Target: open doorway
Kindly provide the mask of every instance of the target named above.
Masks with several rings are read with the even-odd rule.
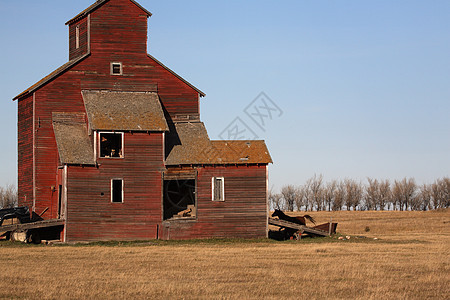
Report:
[[[164,220],[173,219],[192,218],[196,218],[196,199],[195,195],[196,191],[196,179],[169,179],[164,181],[163,211]]]

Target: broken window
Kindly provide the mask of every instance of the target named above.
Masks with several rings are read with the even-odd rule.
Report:
[[[123,179],[112,179],[111,182],[111,202],[114,203],[122,203],[123,201]]]
[[[99,133],[100,147],[100,157],[105,158],[123,158],[123,133],[113,133],[101,132]]]
[[[222,177],[212,177],[212,201],[223,201],[225,200],[224,193],[224,178]]]
[[[112,63],[111,64],[111,74],[114,75],[122,75],[122,63],[118,62],[114,62]]]
[[[195,179],[174,179],[172,180],[164,180],[164,196],[163,200],[164,220],[172,219],[189,218],[196,218],[195,190],[196,192],[195,183]]]

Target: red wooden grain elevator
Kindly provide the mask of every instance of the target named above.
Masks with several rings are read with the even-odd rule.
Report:
[[[147,53],[147,20],[152,14],[133,0],[100,0],[67,22],[69,29],[69,61],[65,64],[14,98],[18,103],[18,164],[19,204],[28,206],[38,213],[48,207],[45,219],[65,219],[62,241],[177,239],[225,237],[257,238],[267,236],[267,167],[272,161],[264,141],[214,141],[209,139],[205,126],[200,120],[199,101],[205,94]]]

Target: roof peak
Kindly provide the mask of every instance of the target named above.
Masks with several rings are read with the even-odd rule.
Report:
[[[96,0],[96,2],[91,5],[73,18],[66,22],[65,25],[69,25],[83,18],[104,4],[110,1],[115,1],[113,0]],[[147,14],[148,17],[152,16],[152,13],[147,10],[138,3],[137,1],[133,0],[128,0],[134,4]]]

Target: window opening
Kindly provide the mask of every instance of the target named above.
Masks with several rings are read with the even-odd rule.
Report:
[[[189,218],[195,218],[196,216],[195,191],[196,191],[195,184],[195,179],[183,179],[181,180],[164,180],[164,195],[163,200],[164,220],[172,219]]]
[[[120,63],[113,62],[112,64],[111,62],[111,74],[114,75],[122,75],[122,63],[118,62]]]
[[[58,213],[57,215],[58,219],[61,218],[62,214],[62,185],[59,185],[58,188]]]
[[[100,134],[99,132],[100,146],[100,157],[105,158],[123,158],[123,133],[111,133],[101,132]]]
[[[225,200],[224,193],[224,178],[222,177],[213,177],[212,180],[212,201],[223,201]]]
[[[123,179],[112,179],[111,182],[111,202],[116,203],[122,203],[123,201]]]

